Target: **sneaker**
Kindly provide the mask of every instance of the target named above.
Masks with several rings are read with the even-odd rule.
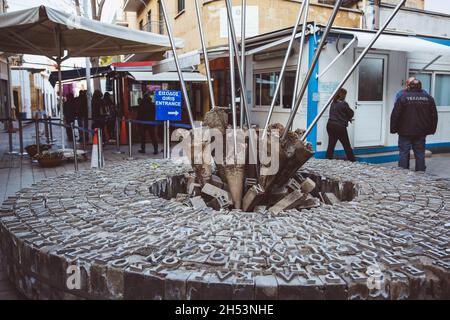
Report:
[[[147,152],[144,150],[139,150],[138,152],[142,154],[145,154]]]

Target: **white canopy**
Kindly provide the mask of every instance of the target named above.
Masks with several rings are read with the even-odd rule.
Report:
[[[420,53],[426,53],[438,55],[443,55],[450,56],[450,40],[442,39],[434,39],[411,35],[389,34],[382,34],[373,47],[375,49],[396,51],[400,51]],[[338,33],[350,34],[358,38],[358,47],[365,48],[374,36],[374,32],[370,32],[347,30],[337,30]]]
[[[133,30],[123,27],[92,20],[45,6],[32,8],[0,15],[0,51],[11,53],[32,54],[53,57],[61,57],[66,49],[69,57],[88,57],[105,56],[136,53],[146,53],[150,52],[161,53],[171,49],[169,38],[162,35],[146,32]],[[177,39],[175,44],[179,47],[183,46],[184,41]],[[61,52],[58,44],[61,44]]]
[[[135,80],[140,81],[166,82],[179,82],[179,78],[178,73],[174,72],[165,72],[157,74],[153,74],[152,72],[130,72],[131,75]],[[207,82],[207,77],[197,72],[183,72],[183,77],[186,82]]]

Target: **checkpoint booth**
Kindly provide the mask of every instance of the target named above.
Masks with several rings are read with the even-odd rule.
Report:
[[[118,90],[118,101],[123,115],[128,119],[137,120],[137,115],[139,102],[143,97],[145,92],[149,92],[153,97],[153,102],[155,102],[156,91],[163,90],[181,91],[180,84],[177,72],[172,72],[152,73],[154,62],[148,61],[146,62],[132,62],[116,63],[112,64],[112,71],[116,74],[115,78],[120,87]],[[183,75],[187,84],[187,88],[195,119],[201,119],[203,115],[204,97],[206,93],[204,84],[207,80],[206,76],[198,72],[184,71]],[[190,125],[187,110],[182,98],[181,120],[172,122],[172,131],[177,123],[186,126]],[[159,142],[163,142],[163,121],[154,121],[159,123],[156,127]],[[134,125],[132,129],[133,142],[140,142],[138,125]]]
[[[398,161],[398,137],[390,133],[390,115],[393,109],[396,93],[404,87],[407,79],[411,76],[415,76],[421,80],[425,89],[436,99],[439,115],[438,133],[427,138],[427,149],[435,153],[450,151],[450,145],[450,98],[450,38],[424,36],[397,32],[385,32],[378,40],[344,86],[348,90],[347,101],[355,113],[355,120],[348,128],[351,143],[358,161],[380,163]],[[376,32],[359,29],[341,28],[333,28],[311,79],[306,93],[294,121],[293,128],[307,128],[322,108],[364,48]],[[257,125],[264,126],[283,62],[292,29],[288,28],[247,39],[246,80],[250,84],[247,88],[252,122]],[[286,124],[290,114],[299,50],[300,45],[294,45],[294,50],[290,56],[271,122]],[[301,78],[305,77],[325,27],[310,23],[305,40],[305,48],[302,59]],[[325,158],[328,141],[326,127],[328,119],[327,110],[308,138],[314,148],[316,158]],[[343,147],[338,143],[337,156],[344,157]],[[300,39],[301,31],[295,38]]]

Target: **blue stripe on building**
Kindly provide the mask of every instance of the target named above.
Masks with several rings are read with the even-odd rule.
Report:
[[[318,109],[319,95],[318,90],[319,86],[319,82],[316,76],[319,72],[319,63],[317,63],[312,76],[309,82],[308,88],[308,92],[307,115],[307,127],[310,127],[316,117],[318,113]],[[310,68],[316,51],[317,45],[315,37],[311,34],[309,37],[309,68]],[[313,129],[308,137],[308,141],[312,144],[314,152],[317,150],[317,124]],[[319,41],[321,37],[317,36],[317,41]]]

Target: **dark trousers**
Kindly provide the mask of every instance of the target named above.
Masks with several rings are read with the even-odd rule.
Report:
[[[74,140],[72,129],[70,127],[66,127],[66,131],[67,137],[69,142],[73,142],[73,138]],[[66,126],[70,126],[73,122],[74,121],[67,121],[66,119]]]
[[[148,131],[150,133],[151,141],[153,145],[155,153],[159,152],[158,147],[158,143],[156,135],[156,127],[152,125],[148,125],[140,124],[139,129],[141,141],[141,150],[145,151],[146,149],[146,136]]]
[[[329,136],[329,142],[327,152],[327,156],[326,154],[327,159],[333,159],[334,152],[337,142],[340,141],[343,146],[348,160],[354,162],[356,161],[350,142],[348,134],[346,127],[340,126],[332,123],[328,123],[327,127],[327,131]]]
[[[88,129],[89,125],[89,122],[87,118],[78,118],[78,126],[81,128]],[[79,142],[83,142],[83,134],[87,143],[89,140],[89,133],[84,131],[80,131],[79,138]]]
[[[410,152],[412,148],[415,156],[416,162],[415,171],[425,171],[426,169],[425,161],[426,141],[426,136],[399,136],[399,142],[398,142],[400,154],[399,167],[406,169],[410,169]]]

